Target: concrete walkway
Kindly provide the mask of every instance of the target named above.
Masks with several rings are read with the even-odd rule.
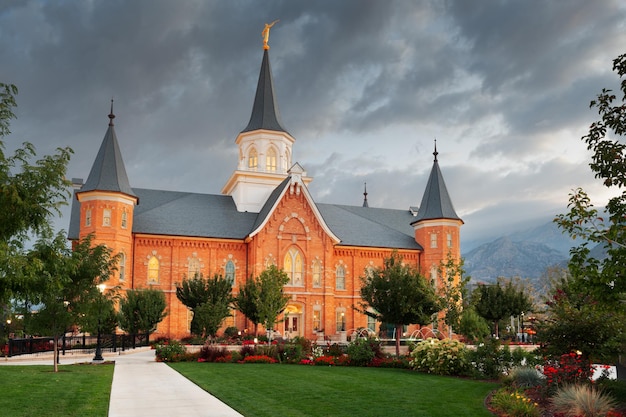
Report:
[[[156,362],[154,350],[142,350],[137,352],[121,354],[104,354],[105,361],[114,360],[115,362],[108,417],[241,417],[243,416],[181,375],[164,363]],[[52,356],[46,357],[41,356],[36,358],[13,357],[8,360],[0,359],[0,365],[52,365]],[[90,362],[93,355],[73,355],[71,356],[61,356],[60,361],[62,365],[71,363]]]

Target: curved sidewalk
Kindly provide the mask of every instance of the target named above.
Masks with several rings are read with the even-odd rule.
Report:
[[[155,362],[155,354],[153,350],[148,350],[142,352],[116,356],[108,417],[115,417],[230,417],[243,416],[187,379],[164,363]]]
[[[105,360],[115,361],[108,417],[244,417],[215,397],[200,388],[164,363],[156,362],[154,349],[138,349],[134,351],[127,351],[123,353],[103,353]],[[45,354],[30,357],[22,356],[0,359],[0,365],[52,365],[52,354]],[[93,354],[78,354],[59,357],[61,365],[91,362]]]

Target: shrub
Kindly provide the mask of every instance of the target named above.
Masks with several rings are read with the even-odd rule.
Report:
[[[587,384],[585,385],[569,385],[559,388],[552,400],[552,408],[555,413],[560,413],[565,417],[597,417],[604,416],[616,406],[614,399],[605,393]]]
[[[542,356],[537,354],[536,351],[537,350],[529,352],[519,346],[511,351],[511,358],[512,366],[533,366],[542,364],[543,360]]]
[[[481,377],[493,379],[498,379],[509,372],[513,365],[512,357],[508,346],[502,346],[498,339],[492,338],[478,345],[475,350],[469,353],[470,360],[474,367],[475,372]]]
[[[439,340],[434,338],[430,338],[417,344],[411,354],[412,359],[410,362],[411,367],[420,371],[441,375],[462,375],[466,373],[469,366],[468,357],[468,353],[463,343],[449,339]]]
[[[282,344],[279,348],[279,345],[257,345],[254,352],[255,355],[268,356],[276,361],[280,361],[279,349],[282,349]]]
[[[311,354],[313,345],[311,341],[304,337],[300,336],[292,339],[291,343],[293,344],[300,345],[302,348],[302,355],[307,356]]]
[[[593,374],[593,370],[590,363],[580,355],[574,352],[562,355],[557,362],[550,362],[544,365],[543,372],[546,378],[546,382],[548,394],[553,394],[560,387],[573,384],[587,384],[591,383],[591,378]]]
[[[350,358],[350,364],[353,366],[366,366],[375,358],[377,349],[380,352],[380,344],[374,339],[369,339],[357,338],[347,346],[347,353]]]
[[[398,357],[392,356],[394,357],[390,357],[380,358],[376,357],[370,362],[368,366],[372,367],[389,368],[410,369],[411,367],[409,363],[409,359],[406,357]]]
[[[342,356],[345,352],[343,347],[336,343],[332,344],[332,346],[329,342],[325,350],[326,355],[331,356],[338,357]]]
[[[521,392],[515,390],[511,391],[505,388],[502,388],[493,395],[491,401],[491,406],[497,411],[505,414],[510,417],[539,417],[541,414],[538,404],[533,401]]]
[[[285,344],[279,346],[279,355],[282,361],[286,363],[298,363],[305,357],[303,353],[303,349],[302,345],[298,344],[289,343]]]
[[[513,386],[517,388],[529,388],[536,387],[544,385],[546,381],[544,376],[536,369],[534,367],[526,366],[519,366],[514,368],[510,371],[509,376]]]
[[[205,362],[217,362],[221,358],[228,356],[230,356],[230,352],[224,347],[219,347],[215,346],[205,345],[200,349],[199,356],[200,361]]]
[[[256,354],[255,353],[255,347],[254,345],[244,344],[240,350],[239,351],[240,356],[242,359],[248,356]]]
[[[155,352],[157,361],[166,362],[178,362],[185,359],[186,349],[184,345],[177,341],[171,341],[168,343],[158,343],[155,347]]]

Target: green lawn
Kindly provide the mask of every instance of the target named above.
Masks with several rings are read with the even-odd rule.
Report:
[[[426,416],[430,417],[455,416],[487,417],[492,415],[484,408],[484,399],[498,384],[472,380],[435,376],[397,369],[287,365],[196,363],[172,363],[170,366],[247,417],[276,416]]]
[[[108,410],[114,366],[110,365],[63,365],[59,367],[59,372],[54,374],[52,364],[48,366],[0,366],[0,412],[1,416],[22,417],[42,416],[49,417],[104,417],[108,416]]]

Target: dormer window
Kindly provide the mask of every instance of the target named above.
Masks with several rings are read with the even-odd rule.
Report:
[[[253,170],[257,170],[258,166],[258,154],[255,148],[252,148],[249,153],[248,160],[248,169]]]
[[[270,148],[267,153],[266,158],[266,171],[269,172],[276,172],[277,166],[277,157],[276,152],[274,148]]]

